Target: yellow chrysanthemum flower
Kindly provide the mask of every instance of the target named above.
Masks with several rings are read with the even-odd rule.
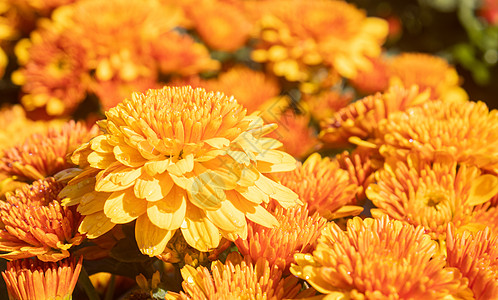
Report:
[[[421,91],[429,90],[431,94],[431,99],[440,99],[444,101],[455,100],[468,100],[468,94],[459,86],[460,80],[456,70],[443,59],[439,57],[427,54],[419,53],[402,53],[391,60],[388,65],[390,82],[391,85],[403,85],[405,86],[418,85]]]
[[[55,263],[42,262],[35,259],[30,259],[18,260],[7,263],[7,269],[1,273],[6,283],[9,299],[16,300],[34,299],[41,300],[53,300],[55,299],[68,300],[72,299],[73,291],[77,283],[82,266],[82,256],[77,262],[73,259],[68,259]]]
[[[237,101],[222,94],[189,87],[166,87],[158,90],[150,90],[145,94],[136,93],[131,98],[106,112],[107,120],[98,122],[103,133],[80,147],[72,156],[72,160],[83,169],[60,194],[66,198],[65,205],[79,204],[78,211],[85,217],[79,229],[92,239],[100,236],[118,224],[124,224],[136,220],[135,235],[140,251],[150,256],[160,255],[176,230],[180,229],[186,241],[193,247],[203,252],[218,246],[221,234],[231,240],[241,237],[245,239],[247,235],[246,218],[268,227],[278,226],[278,221],[259,204],[276,199],[283,207],[290,207],[300,202],[294,192],[270,179],[264,174],[295,169],[295,160],[289,154],[275,149],[281,146],[280,142],[263,136],[275,129],[275,125],[264,125],[262,119],[256,116],[247,116],[245,110]]]
[[[425,159],[433,160],[435,156],[444,153],[452,156],[455,161],[464,163],[475,164],[481,168],[498,174],[498,110],[489,110],[484,102],[460,101],[430,101],[419,107],[412,107],[403,112],[391,114],[388,119],[379,125],[380,151],[385,157],[397,157],[403,161],[410,152],[417,152]]]
[[[259,62],[268,62],[276,75],[283,76],[290,81],[306,81],[310,76],[310,67],[322,64],[335,70],[342,76],[349,78],[355,76],[358,69],[371,69],[372,65],[367,58],[381,55],[381,45],[386,37],[388,32],[387,22],[379,18],[366,17],[365,13],[354,6],[344,1],[302,1],[269,1],[261,8],[265,9],[260,22],[260,43],[252,53],[252,58]]]
[[[332,222],[324,229],[313,254],[295,254],[297,265],[291,266],[291,273],[305,280],[329,299],[441,299],[453,296],[468,295],[467,280],[463,279],[458,269],[445,267],[445,257],[438,255],[438,246],[424,231],[422,227],[414,227],[395,220],[384,219],[361,219],[357,217],[347,222],[346,233],[336,224]]]
[[[442,157],[433,162],[424,160],[415,155],[410,155],[406,161],[388,160],[382,169],[375,174],[376,183],[370,185],[366,191],[366,196],[379,208],[370,210],[375,217],[386,214],[393,218],[416,226],[421,225],[432,238],[444,241],[447,225],[451,222],[460,227],[472,223],[472,211],[476,205],[482,204],[498,193],[498,177],[490,174],[482,175],[480,170],[475,166],[459,165],[449,157]]]
[[[447,260],[449,266],[459,269],[463,276],[469,280],[469,286],[477,300],[491,299],[495,299],[498,294],[498,235],[492,235],[488,227],[480,232],[472,233],[468,231],[458,232],[452,225],[448,226],[447,243]]]

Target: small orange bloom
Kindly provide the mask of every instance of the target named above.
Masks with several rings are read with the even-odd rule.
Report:
[[[346,233],[336,224],[332,222],[324,229],[313,254],[295,254],[297,265],[291,266],[291,272],[311,284],[315,289],[333,299],[441,299],[452,296],[458,297],[466,292],[467,280],[463,278],[457,269],[446,267],[445,257],[438,255],[438,245],[424,232],[424,228],[403,224],[402,222],[386,218],[378,219],[361,219],[357,217],[347,222]]]
[[[377,147],[373,144],[369,142],[375,141],[378,126],[380,121],[386,118],[395,111],[403,111],[410,107],[419,105],[429,100],[429,93],[420,93],[417,87],[405,88],[394,86],[382,94],[379,93],[354,102],[335,113],[333,117],[323,122],[320,137],[327,147],[340,148],[354,144],[364,145],[365,143],[369,147]]]
[[[475,298],[479,300],[490,299],[494,299],[498,293],[498,236],[491,234],[489,228],[479,232],[473,233],[466,231],[460,233],[450,224],[447,235],[447,260],[449,266],[457,268],[469,281],[469,286],[473,293]]]
[[[55,175],[55,173],[72,166],[72,163],[66,161],[66,156],[74,151],[80,145],[98,134],[98,126],[93,126],[90,130],[82,123],[77,123],[70,121],[61,128],[49,128],[46,133],[36,133],[30,136],[21,144],[10,148],[4,149],[0,156],[0,171],[9,176],[15,176],[23,180],[30,181],[36,180]]]
[[[273,213],[280,225],[275,228],[267,228],[253,222],[248,223],[248,236],[246,240],[238,239],[235,242],[239,252],[244,256],[249,256],[254,264],[261,257],[266,258],[272,266],[274,265],[278,266],[280,270],[288,271],[291,262],[294,262],[294,253],[311,253],[314,249],[315,243],[327,221],[316,213],[311,216],[306,207],[298,207],[287,209],[287,210],[277,207]]]
[[[404,112],[391,114],[388,119],[379,125],[379,144],[381,144],[380,153],[386,157],[397,157],[404,160],[409,152],[417,152],[424,159],[433,160],[435,156],[444,153],[453,157],[456,162],[474,164],[485,170],[491,171],[498,175],[498,110],[489,110],[485,103],[481,102],[461,101],[432,101],[423,104],[422,106],[409,108]]]
[[[70,256],[68,251],[72,246],[79,245],[83,240],[85,236],[76,232],[80,222],[80,216],[74,208],[61,207],[57,194],[61,191],[64,185],[51,178],[37,181],[16,191],[15,194],[7,194],[7,201],[0,201],[0,216],[3,226],[0,232],[0,251],[6,251],[0,257],[10,259],[21,259],[35,256],[42,261],[57,261]]]
[[[392,218],[417,226],[421,225],[432,238],[444,241],[447,226],[451,221],[458,228],[472,222],[471,214],[475,206],[485,203],[498,193],[498,177],[488,174],[482,175],[480,170],[476,166],[461,165],[447,157],[440,157],[435,162],[426,161],[415,155],[410,155],[406,161],[388,159],[383,168],[376,173],[376,183],[369,186],[366,192],[367,197],[379,208],[370,210],[375,217],[386,214]]]
[[[338,162],[327,157],[323,158],[317,153],[310,156],[303,164],[298,163],[297,168],[290,172],[282,173],[277,176],[281,183],[296,192],[301,200],[308,205],[308,209],[310,213],[318,212],[321,215],[329,220],[359,214],[363,209],[362,207],[347,205],[355,201],[355,195],[358,189],[357,185],[351,182],[348,173],[341,169]]]
[[[368,70],[360,70],[356,75],[356,76],[350,79],[350,83],[358,90],[362,93],[367,95],[385,91],[389,85],[389,66],[388,61],[383,55],[378,57],[368,58],[372,65],[372,69]]]
[[[336,112],[345,107],[354,99],[352,93],[345,93],[334,90],[328,90],[315,95],[304,94],[303,98],[304,104],[311,114],[312,117],[318,122],[324,121],[328,118],[332,117]]]
[[[49,300],[57,299],[66,300],[72,299],[72,294],[77,282],[82,266],[82,257],[75,263],[75,259],[67,259],[55,263],[43,262],[36,259],[29,259],[17,260],[7,263],[7,269],[2,274],[6,284],[9,295],[9,299],[14,299],[19,300],[26,299]]]

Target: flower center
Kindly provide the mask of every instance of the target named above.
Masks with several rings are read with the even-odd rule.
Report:
[[[438,205],[442,202],[444,202],[447,198],[445,194],[441,192],[431,192],[427,194],[426,194],[424,198],[424,204],[428,207],[434,208],[434,209],[438,210]]]

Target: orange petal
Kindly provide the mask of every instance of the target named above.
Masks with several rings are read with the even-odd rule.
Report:
[[[167,167],[168,172],[172,173],[172,174],[177,176],[181,176],[186,173],[192,171],[194,166],[194,158],[193,154],[188,154],[182,159],[175,163],[168,166]]]
[[[151,257],[158,255],[164,252],[167,244],[173,235],[176,230],[168,230],[162,229],[158,227],[151,223],[146,214],[144,214],[137,218],[135,229],[135,237],[139,248],[142,253]]]
[[[174,184],[173,180],[167,172],[162,174],[158,174],[153,177],[146,174],[137,179],[134,188],[135,196],[142,199],[145,199],[152,202],[161,200],[170,192]]]
[[[128,189],[123,191],[113,192],[109,197],[106,202],[104,206],[104,212],[107,217],[110,218],[113,223],[120,224],[124,224],[132,221],[138,217],[146,212],[147,208],[147,203],[145,200],[135,197],[132,187]]]
[[[111,193],[107,193],[94,191],[84,195],[81,199],[77,209],[78,212],[83,215],[87,215],[95,213],[101,211],[103,211],[105,203]]]
[[[116,225],[103,213],[105,212],[101,211],[96,213],[85,216],[83,220],[78,229],[80,233],[86,233],[87,238],[91,239],[96,238],[102,235],[112,229]]]
[[[142,173],[141,168],[132,168],[125,166],[118,162],[107,168],[104,172],[99,173],[97,176],[97,181],[95,187],[95,191],[108,192],[112,192],[125,189],[133,185],[135,181]]]
[[[113,151],[115,159],[125,165],[131,167],[138,167],[143,165],[147,160],[143,158],[137,150],[125,144],[120,144],[116,146],[115,146]]]
[[[482,204],[488,201],[494,196],[498,194],[498,177],[494,175],[490,174],[486,174],[479,177],[473,181],[469,192],[469,196],[465,204],[472,206]]]
[[[217,209],[221,207],[221,201],[226,199],[225,191],[217,186],[212,184],[209,180],[210,176],[200,176],[193,178],[194,180],[191,186],[188,190],[189,198],[190,202],[202,209]]]
[[[170,230],[174,230],[179,228],[183,222],[185,218],[186,211],[187,205],[186,192],[177,187],[168,194],[166,198],[160,201],[148,203],[147,212],[149,219],[152,223],[160,228]]]
[[[206,215],[213,224],[222,229],[229,232],[234,232],[244,227],[244,225],[246,222],[245,214],[238,209],[232,202],[228,200],[221,201],[221,206],[219,209],[212,211],[210,210],[206,211]]]

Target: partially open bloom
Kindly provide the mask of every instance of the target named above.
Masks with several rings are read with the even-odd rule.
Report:
[[[345,93],[340,91],[334,90],[325,91],[318,94],[310,95],[303,95],[304,104],[306,108],[314,119],[319,122],[331,117],[338,111],[343,108],[347,106],[353,99],[353,95],[350,93]]]
[[[324,229],[313,254],[295,254],[297,265],[291,266],[291,273],[305,280],[320,292],[336,299],[442,299],[448,296],[458,296],[467,288],[467,280],[463,279],[457,269],[445,267],[446,262],[444,256],[438,255],[438,246],[424,231],[422,227],[416,227],[386,218],[378,219],[361,219],[357,217],[347,222],[347,232],[342,231],[338,225],[332,222]]]
[[[380,121],[386,118],[395,111],[403,111],[410,107],[420,105],[429,100],[429,92],[420,93],[417,87],[405,88],[394,86],[382,94],[379,93],[354,102],[335,113],[332,118],[322,122],[322,129],[320,137],[327,147],[339,148],[353,144],[363,144],[372,141],[376,136],[376,132]]]
[[[379,134],[381,146],[380,151],[384,156],[396,157],[403,159],[411,152],[417,152],[425,159],[433,160],[436,155],[444,153],[452,156],[455,161],[464,163],[475,164],[481,168],[498,174],[498,110],[489,111],[485,103],[481,102],[462,101],[430,101],[419,107],[413,107],[403,112],[394,113],[384,122],[379,125]]]
[[[318,153],[314,153],[302,164],[298,163],[297,167],[294,171],[279,174],[278,177],[281,183],[296,192],[301,200],[308,205],[308,210],[312,213],[317,212],[324,217],[328,219],[334,219],[359,214],[363,209],[363,207],[347,205],[355,201],[355,195],[358,189],[357,185],[350,182],[350,178],[347,172],[341,169],[338,162],[327,157],[322,158]]]
[[[247,240],[237,239],[235,243],[239,252],[244,256],[249,256],[254,264],[261,257],[266,258],[271,265],[277,265],[280,270],[288,271],[291,262],[294,262],[294,253],[311,253],[314,249],[316,241],[327,221],[316,213],[311,216],[306,207],[296,207],[285,210],[278,206],[273,213],[279,222],[279,226],[275,228],[267,228],[253,222],[249,222]]]
[[[490,198],[498,193],[498,177],[490,174],[482,175],[480,170],[475,166],[459,165],[449,157],[442,157],[433,162],[424,160],[415,155],[410,155],[406,161],[388,160],[382,169],[376,173],[376,183],[369,186],[366,192],[367,197],[379,208],[371,210],[374,216],[386,214],[393,218],[416,226],[421,225],[432,238],[444,241],[447,226],[451,221],[457,228],[472,222],[471,216],[474,206],[488,202]]]
[[[367,57],[380,56],[382,44],[388,32],[387,22],[378,18],[366,17],[365,13],[347,2],[341,1],[271,1],[264,7],[267,13],[263,15],[260,22],[261,42],[252,54],[254,61],[270,63],[273,72],[279,76],[283,76],[290,81],[305,81],[310,77],[310,66],[324,65],[336,71],[343,77],[353,77],[359,69],[371,69],[372,65]]]
[[[51,177],[46,179],[37,181],[30,185],[17,190],[14,194],[7,194],[7,201],[0,201],[0,216],[3,226],[0,232],[0,251],[6,251],[0,257],[10,259],[20,259],[34,256],[43,261],[56,261],[70,256],[68,251],[72,246],[79,245],[85,237],[77,231],[80,221],[80,216],[74,208],[61,207],[57,194],[64,188],[62,183],[57,182]]]
[[[201,266],[196,269],[187,265],[181,270],[182,276],[184,280],[182,284],[184,291],[176,299],[267,299],[271,300],[290,299],[298,295],[301,288],[297,278],[293,276],[283,277],[281,269],[275,265],[271,266],[265,258],[261,258],[254,264],[245,260],[240,261],[240,257],[235,260],[232,255],[223,265],[220,261],[213,262],[211,268],[211,274],[208,268]],[[306,291],[301,295],[313,295],[315,291]]]
[[[51,300],[56,299],[67,300],[72,299],[72,294],[77,282],[82,266],[82,256],[76,263],[74,259],[67,259],[54,263],[44,262],[34,259],[29,259],[17,260],[7,263],[7,269],[1,273],[6,284],[9,295],[9,299],[16,300],[36,299],[43,300]]]
[[[447,243],[447,260],[449,266],[459,269],[463,276],[469,280],[469,286],[474,295],[475,299],[492,299],[498,295],[498,236],[491,234],[489,228],[478,232],[472,233],[468,231],[458,232],[454,226],[448,226]]]
[[[493,235],[498,235],[498,207],[494,206],[488,207],[490,205],[484,205],[474,210],[472,218],[472,222],[477,225],[483,228],[485,227],[489,227]],[[493,200],[488,202],[494,201]]]
[[[443,59],[439,57],[427,54],[419,53],[403,53],[393,58],[389,63],[389,77],[392,84],[400,84],[408,87],[412,85],[418,85],[421,91],[429,90],[431,94],[431,99],[452,100],[467,100],[468,96],[464,90],[459,86],[460,80],[455,68],[450,65]]]
[[[367,95],[385,91],[389,85],[389,64],[387,58],[382,55],[378,57],[370,58],[369,59],[373,66],[371,70],[361,70],[357,72],[356,76],[350,79],[351,84],[358,90],[362,93]]]
[[[310,119],[309,115],[303,114],[297,114],[289,109],[282,113],[277,120],[279,126],[278,129],[271,133],[269,136],[279,141],[283,144],[283,150],[298,159],[305,158],[306,156],[320,148],[320,144],[317,137],[316,131],[310,126]]]
[[[281,146],[279,142],[263,136],[274,129],[275,125],[265,125],[259,116],[246,116],[246,110],[232,97],[189,87],[166,87],[158,90],[150,90],[145,94],[135,93],[132,97],[106,112],[107,120],[100,121],[99,125],[103,133],[73,152],[72,161],[83,169],[61,192],[65,205],[78,205],[78,211],[85,217],[78,230],[91,238],[96,238],[117,225],[135,221],[135,237],[141,251],[150,256],[160,255],[176,230],[180,229],[185,240],[193,247],[201,251],[207,251],[218,246],[221,235],[231,240],[247,236],[246,218],[268,227],[278,226],[278,221],[259,204],[274,199],[287,208],[299,203],[297,194],[267,177],[268,173],[288,171],[295,168],[295,160],[289,154],[275,149]]]
[[[36,180],[55,175],[55,173],[72,166],[71,162],[66,161],[66,155],[70,154],[83,143],[88,141],[98,133],[98,127],[87,128],[84,123],[77,123],[70,121],[61,128],[49,128],[46,133],[36,133],[28,137],[23,143],[10,148],[4,149],[0,156],[0,171],[5,174],[29,181]]]

